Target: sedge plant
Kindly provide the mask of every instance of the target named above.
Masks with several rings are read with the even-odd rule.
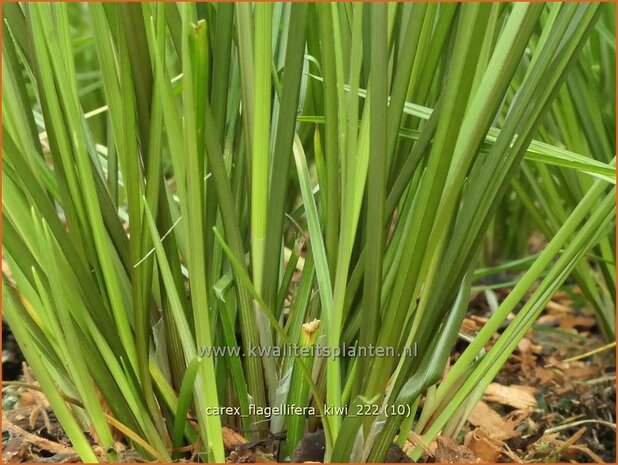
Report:
[[[121,460],[116,440],[120,436],[146,460],[166,462],[191,457],[203,462],[225,462],[224,427],[238,428],[248,439],[286,432],[277,457],[284,462],[308,430],[325,429],[325,461],[381,461],[394,440],[402,445],[411,430],[428,443],[440,434],[455,436],[474,405],[553,294],[572,276],[597,313],[606,336],[613,339],[615,328],[609,316],[614,306],[615,108],[602,104],[612,81],[615,31],[612,6],[593,3],[87,3],[9,3],[3,6],[2,222],[3,226],[3,313],[73,447],[84,461]],[[504,268],[519,271],[516,285],[444,377],[476,281]],[[547,239],[544,249],[532,256],[521,244],[537,229]],[[486,344],[521,302],[523,306],[490,348]],[[505,211],[528,218],[518,230]],[[423,449],[409,451],[418,460]]]

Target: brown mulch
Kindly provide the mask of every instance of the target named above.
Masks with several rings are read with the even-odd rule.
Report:
[[[456,438],[440,437],[427,447],[422,461],[447,463],[480,462],[616,462],[616,386],[615,349],[611,348],[579,360],[562,362],[568,358],[583,354],[605,345],[593,314],[583,306],[576,290],[570,293],[562,292],[556,294],[542,316],[521,342],[472,412],[467,423]],[[66,463],[80,461],[42,394],[32,391],[8,386],[3,388],[3,462],[33,462]],[[251,442],[239,432],[223,427],[229,462],[274,462],[280,437]],[[473,297],[470,313],[461,330],[472,335],[489,319],[491,308],[482,292]],[[3,325],[3,376],[15,374],[5,366],[5,350],[7,362],[21,364],[21,355],[7,328]],[[495,296],[500,302],[509,290],[495,290]],[[463,341],[456,348],[454,357],[466,347]],[[126,458],[135,461],[136,457],[129,449]],[[408,443],[404,450],[414,445]]]
[[[468,424],[458,439],[471,449],[480,460],[494,462],[616,462],[616,379],[615,348],[611,346],[599,353],[578,360],[562,363],[567,359],[581,355],[606,345],[601,335],[592,311],[584,306],[578,291],[576,287],[570,292],[557,292],[542,315],[518,346],[471,414]],[[473,300],[473,309],[461,329],[472,334],[481,327],[491,314],[491,307],[481,292]],[[497,300],[501,301],[510,290],[495,290]]]

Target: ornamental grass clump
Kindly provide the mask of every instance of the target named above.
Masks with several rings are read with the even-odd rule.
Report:
[[[120,460],[117,438],[131,445],[145,460],[166,462],[193,456],[202,461],[225,462],[223,426],[237,428],[250,439],[285,432],[278,459],[286,460],[309,429],[324,428],[326,461],[382,461],[394,441],[402,446],[411,430],[427,444],[439,434],[455,437],[478,399],[556,291],[572,276],[595,309],[607,340],[615,339],[615,162],[615,30],[613,5],[592,3],[122,3],[6,3],[3,8],[3,260],[3,312],[35,376],[78,455],[85,461]],[[445,374],[474,287],[480,278],[505,271],[516,272],[512,291]],[[546,246],[532,256],[524,244],[535,230],[544,235]],[[424,452],[420,448],[408,452],[414,460]]]

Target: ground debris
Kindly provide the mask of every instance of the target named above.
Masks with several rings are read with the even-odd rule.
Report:
[[[562,461],[585,462],[616,462],[615,399],[616,387],[614,350],[604,350],[611,347],[602,337],[591,309],[582,304],[577,288],[556,293],[543,314],[523,339],[469,416],[468,425],[457,438],[457,442],[463,442],[481,461],[500,462],[551,462]],[[492,314],[482,294],[478,294],[461,330],[474,334]],[[490,348],[509,322],[505,322],[485,348]],[[496,290],[500,301],[504,296],[502,290]],[[433,461],[427,453],[424,460]]]
[[[506,440],[518,437],[522,434],[516,430],[516,426],[525,418],[530,414],[529,410],[520,411],[515,415],[509,415],[503,418],[483,401],[479,401],[472,411],[468,419],[472,425],[489,432],[494,439],[499,440]]]
[[[506,386],[496,383],[491,383],[487,388],[484,395],[485,400],[519,409],[533,408],[537,407],[537,402],[534,395],[537,391],[535,387],[516,385]]]
[[[435,451],[435,463],[475,463],[480,461],[475,455],[472,450],[465,445],[459,445],[450,438],[441,436],[437,438],[437,447]]]
[[[276,462],[275,458],[278,447],[278,443],[280,438],[276,435],[270,435],[262,440],[250,441],[238,432],[231,428],[224,426],[222,429],[224,445],[228,452],[227,463],[269,463]]]
[[[482,462],[496,462],[500,456],[503,446],[503,442],[494,438],[489,432],[482,428],[476,428],[475,430],[468,433],[464,441],[464,445],[469,448],[472,453]]]

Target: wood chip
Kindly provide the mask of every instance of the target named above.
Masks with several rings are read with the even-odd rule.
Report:
[[[492,409],[483,401],[479,401],[472,411],[468,419],[468,420],[473,426],[481,428],[489,432],[494,439],[503,440],[519,436],[518,432],[514,430],[514,422],[504,420],[499,414]]]
[[[533,387],[516,385],[506,386],[496,383],[491,383],[486,390],[484,394],[484,400],[512,407],[517,409],[536,408],[538,404],[534,396],[537,390]]]

